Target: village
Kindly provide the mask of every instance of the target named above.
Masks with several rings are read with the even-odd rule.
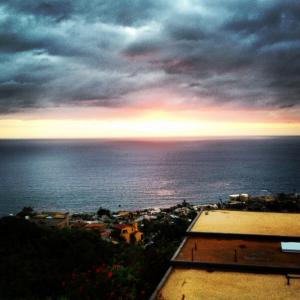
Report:
[[[31,207],[25,207],[17,216],[26,218],[25,219],[38,225],[53,228],[67,228],[84,230],[96,232],[102,239],[115,243],[124,242],[131,244],[139,243],[146,245],[152,241],[150,236],[145,237],[143,230],[145,223],[154,222],[171,224],[180,219],[190,223],[199,211],[204,208],[215,209],[219,207],[215,204],[199,205],[192,205],[184,201],[180,204],[169,208],[153,208],[135,211],[125,211],[111,212],[108,210],[100,207],[96,213],[78,213],[70,214],[67,212],[35,212]]]
[[[80,213],[37,211],[30,207],[24,207],[17,215],[4,217],[0,221],[0,231],[3,237],[2,242],[3,253],[0,271],[6,276],[1,285],[4,300],[9,296],[17,298],[21,295],[33,300],[36,295],[49,296],[48,288],[42,284],[46,282],[51,288],[51,299],[107,299],[148,299],[162,279],[171,265],[176,264],[186,264],[187,262],[175,261],[183,259],[198,260],[204,252],[199,250],[201,243],[197,239],[197,232],[191,232],[191,227],[208,233],[213,227],[195,228],[196,219],[211,219],[210,224],[218,225],[221,220],[216,221],[212,216],[226,216],[236,220],[235,216],[248,216],[247,211],[254,211],[248,215],[261,216],[250,227],[240,226],[240,222],[231,221],[224,228],[220,224],[217,235],[231,225],[240,230],[246,228],[261,230],[271,228],[278,235],[282,229],[278,217],[286,215],[289,220],[300,211],[300,195],[295,193],[257,196],[242,193],[229,195],[226,201],[198,205],[185,202],[166,208],[154,208],[132,211],[121,210],[113,212],[101,207],[96,212]],[[228,259],[240,260],[242,252],[248,250],[244,247],[228,251]],[[172,259],[183,241],[188,238],[189,242],[178,257]],[[163,294],[168,294],[176,291],[176,285],[166,285]],[[290,233],[298,228],[290,221],[286,227]],[[214,241],[206,242],[207,237],[203,237],[206,247],[211,246],[214,252]],[[272,221],[264,222],[265,215],[275,216]],[[264,214],[264,212],[291,212],[288,214]],[[224,261],[222,250],[219,257]],[[180,297],[189,292],[185,290]],[[171,299],[180,299],[171,295]],[[16,274],[15,269],[22,270]],[[17,290],[12,287],[21,286]],[[229,243],[227,238],[223,243]],[[268,228],[265,224],[272,224]],[[275,251],[279,249],[277,244]]]
[[[153,242],[154,233],[145,232],[145,225],[150,223],[163,224],[173,224],[179,220],[190,224],[200,210],[228,209],[247,210],[256,211],[276,211],[295,212],[300,211],[300,195],[296,193],[256,196],[241,193],[230,195],[227,201],[220,201],[216,204],[206,204],[194,205],[184,201],[180,204],[167,208],[152,208],[134,211],[124,211],[112,212],[101,207],[94,213],[77,213],[71,214],[67,212],[35,212],[31,207],[25,207],[17,216],[26,218],[25,219],[38,225],[53,228],[67,228],[91,231],[95,232],[103,239],[115,243],[125,242],[129,244],[140,244],[146,246]]]

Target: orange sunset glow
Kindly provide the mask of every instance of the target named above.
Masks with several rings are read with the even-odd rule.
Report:
[[[72,109],[67,117],[60,115],[54,110],[46,115],[41,114],[43,118],[34,115],[25,117],[7,118],[0,120],[0,124],[1,130],[0,134],[1,138],[194,138],[206,136],[237,136],[272,135],[300,135],[300,122],[292,115],[287,114],[278,116],[275,111],[252,111],[238,110],[234,111],[230,110],[204,109],[197,111],[185,110],[187,111],[170,111],[150,109],[142,110],[109,109],[104,111],[100,109],[88,109]],[[104,115],[100,118],[96,116],[100,114]],[[86,115],[91,115],[87,120]],[[80,115],[83,111],[85,116]]]
[[[0,81],[0,139],[29,138],[194,138],[206,136],[263,136],[300,135],[299,76],[299,48],[297,20],[289,6],[281,6],[275,1],[264,1],[243,7],[239,2],[214,4],[209,1],[196,1],[186,0],[147,4],[125,5],[125,12],[122,3],[106,4],[108,8],[91,4],[84,8],[72,9],[65,15],[53,8],[53,12],[36,4],[20,10],[15,4],[0,6],[4,41],[0,47],[0,55],[2,71]],[[267,18],[272,15],[272,22]]]

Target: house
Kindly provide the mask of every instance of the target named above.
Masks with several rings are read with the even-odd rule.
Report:
[[[69,227],[69,213],[57,212],[43,212],[35,215],[30,218],[26,218],[30,221],[36,224],[53,228],[62,228]]]
[[[116,214],[112,216],[118,219],[123,219],[121,220],[129,219],[133,217],[133,213],[128,211],[120,211]]]
[[[94,231],[98,233],[101,238],[106,239],[110,239],[111,233],[109,229],[107,229],[106,224],[102,223],[90,223],[86,225],[85,224],[84,229]]]
[[[137,224],[138,223],[133,223],[131,224],[115,224],[113,227],[113,232],[114,230],[113,236],[117,238],[121,238],[124,239],[127,243],[138,242],[139,242],[143,240],[143,233],[139,231]]]
[[[249,200],[249,195],[247,194],[243,193],[241,194],[235,194],[229,195],[229,201],[239,201],[243,202]]]
[[[86,224],[85,222],[81,220],[76,220],[78,221],[73,222],[75,221],[70,222],[70,227],[73,228],[79,229],[84,228]]]
[[[89,230],[100,232],[104,231],[106,229],[106,225],[103,223],[88,223],[90,224],[86,224],[84,227],[84,229]]]

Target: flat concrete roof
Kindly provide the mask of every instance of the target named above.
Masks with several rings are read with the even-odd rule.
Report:
[[[286,275],[270,274],[258,274],[250,273],[228,272],[217,271],[211,272],[205,270],[193,269],[188,269],[174,268],[171,272],[162,288],[158,293],[157,297],[166,300],[193,300],[206,299],[249,300],[260,300],[270,299],[277,300],[298,299],[300,288],[300,279],[290,278],[290,284],[288,285]]]
[[[212,233],[244,234],[257,235],[267,235],[300,237],[300,213],[282,213],[260,212],[239,211],[223,210],[213,210],[211,211],[203,211],[190,230],[192,234],[196,232],[205,233],[203,232]]]
[[[218,238],[203,236],[201,237],[188,237],[177,255],[173,261],[176,262],[211,263],[220,264],[229,264],[234,266],[238,265],[242,268],[246,265],[263,267],[292,268],[300,271],[300,253],[281,252],[280,241],[270,241],[250,239]]]

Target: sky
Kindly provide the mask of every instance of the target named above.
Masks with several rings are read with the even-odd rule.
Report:
[[[0,138],[73,138],[182,137],[272,135],[300,135],[300,1],[296,0],[136,0],[47,0],[0,0]]]

